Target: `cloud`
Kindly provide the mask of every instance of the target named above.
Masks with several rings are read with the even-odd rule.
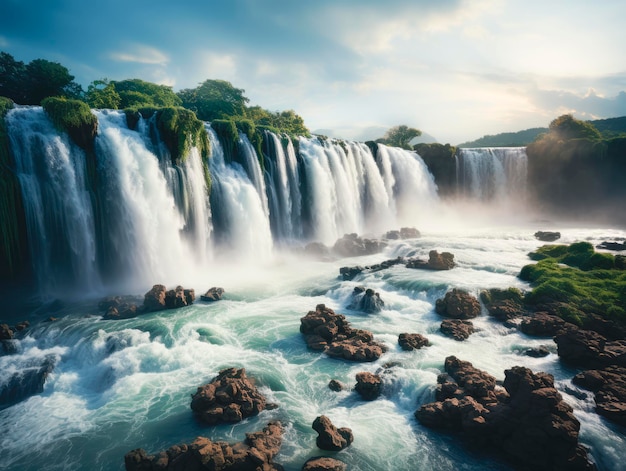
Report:
[[[552,113],[555,117],[562,114],[571,113],[582,119],[599,119],[617,117],[626,115],[626,92],[622,91],[615,96],[611,97],[600,96],[595,90],[590,89],[583,94],[579,94],[561,90],[541,90],[537,89],[531,95],[532,100],[540,107]]]
[[[156,48],[139,44],[132,44],[122,51],[112,52],[109,54],[109,58],[115,61],[157,65],[166,65],[169,61],[169,57],[165,54]]]

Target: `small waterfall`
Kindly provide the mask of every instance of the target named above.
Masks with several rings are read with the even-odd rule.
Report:
[[[269,216],[269,211],[267,195],[263,173],[260,167],[259,160],[254,148],[245,134],[241,133],[238,144],[242,155],[243,165],[249,178],[256,190],[262,205],[265,216]]]
[[[512,148],[477,148],[459,149],[457,156],[457,182],[459,194],[480,201],[497,201],[501,202],[512,201],[523,201],[526,193],[527,167],[527,155],[524,147],[514,147]]]
[[[245,169],[236,162],[226,165],[224,157],[224,151],[214,130],[207,123],[206,127],[211,143],[210,169],[212,180],[212,188],[210,198],[212,213],[212,221],[216,246],[216,255],[225,251],[232,255],[251,260],[265,260],[271,255],[273,242],[266,209],[258,192],[258,188],[251,181]]]
[[[23,197],[32,262],[41,296],[52,296],[61,291],[71,290],[85,294],[100,288],[96,252],[96,245],[91,195],[87,187],[85,153],[68,139],[66,135],[59,134],[41,107],[16,107],[8,112],[6,119],[12,150],[16,163],[16,171]]]

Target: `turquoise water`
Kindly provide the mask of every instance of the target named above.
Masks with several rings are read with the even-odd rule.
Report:
[[[541,244],[533,238],[534,228],[487,227],[459,232],[442,229],[425,230],[419,239],[392,242],[383,254],[332,261],[312,261],[290,253],[277,253],[265,264],[223,264],[198,278],[197,295],[214,285],[226,289],[225,299],[212,305],[199,301],[189,307],[117,321],[103,320],[97,311],[97,299],[69,305],[59,313],[57,322],[35,323],[19,344],[18,354],[0,356],[0,381],[5,381],[11,373],[51,357],[57,364],[40,394],[0,411],[0,470],[122,470],[125,453],[140,446],[152,454],[202,435],[215,440],[240,441],[247,432],[259,430],[271,420],[279,419],[287,426],[277,461],[288,470],[299,470],[308,458],[328,454],[347,462],[349,470],[508,470],[506,463],[466,450],[458,438],[423,428],[412,416],[421,403],[433,401],[437,375],[442,371],[445,356],[456,355],[502,380],[506,369],[518,364],[555,375],[556,384],[582,424],[580,438],[601,470],[625,469],[626,441],[622,430],[598,417],[593,411],[593,396],[581,399],[570,380],[575,371],[562,367],[555,352],[543,358],[531,358],[518,354],[526,348],[544,344],[556,351],[551,339],[533,339],[482,316],[473,321],[479,331],[464,342],[456,342],[439,334],[440,317],[434,312],[434,302],[452,287],[464,288],[477,295],[482,288],[528,287],[515,277],[529,260],[526,254]],[[194,421],[190,407],[191,394],[225,367],[244,367],[270,401],[280,406],[235,425],[208,427]],[[321,302],[346,316],[354,327],[368,329],[389,349],[377,362],[358,364],[335,360],[307,349],[299,331],[300,319]],[[340,266],[365,265],[400,256],[426,256],[431,249],[454,252],[458,267],[445,272],[414,270],[399,266],[344,282],[338,278]],[[349,448],[336,454],[319,451],[311,425],[316,416],[327,415],[337,427],[351,427],[355,440]],[[364,403],[353,391],[332,392],[327,385],[332,378],[352,387],[359,371],[380,372],[385,380],[382,398]],[[377,290],[386,304],[380,314],[367,315],[347,309],[352,289],[359,284]],[[625,231],[576,227],[563,229],[561,243],[587,239],[594,243],[626,235]],[[428,336],[433,346],[404,353],[396,343],[401,332],[415,332]]]

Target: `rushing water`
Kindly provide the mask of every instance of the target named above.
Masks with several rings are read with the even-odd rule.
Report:
[[[556,384],[582,424],[581,438],[602,470],[622,470],[626,454],[624,432],[595,415],[592,395],[581,400],[570,380],[576,372],[561,366],[551,339],[533,339],[482,316],[473,322],[480,330],[464,342],[456,342],[438,333],[441,320],[434,311],[434,301],[454,286],[474,292],[491,287],[527,287],[515,277],[528,261],[527,253],[541,244],[532,235],[536,228],[468,227],[459,232],[425,231],[420,239],[393,242],[382,255],[322,262],[281,254],[257,269],[227,264],[213,268],[208,283],[226,288],[225,300],[212,304],[197,302],[187,308],[144,315],[130,320],[102,320],[91,302],[67,307],[59,321],[36,323],[17,346],[17,354],[0,357],[2,376],[52,358],[56,365],[40,394],[0,411],[0,442],[3,469],[22,470],[84,469],[99,470],[123,469],[123,454],[140,446],[153,453],[201,435],[231,441],[243,440],[244,433],[261,429],[269,420],[281,419],[287,428],[277,461],[288,470],[299,470],[307,458],[320,454],[311,425],[316,416],[325,414],[338,426],[351,427],[355,443],[336,455],[354,470],[458,470],[508,469],[505,464],[467,451],[457,439],[422,427],[412,416],[421,403],[433,400],[434,386],[446,356],[455,355],[503,380],[504,370],[518,364],[555,375]],[[236,425],[206,427],[196,422],[190,409],[190,394],[226,367],[245,367],[268,399],[280,406]],[[360,364],[336,360],[308,350],[299,331],[300,318],[321,302],[346,315],[353,326],[370,330],[390,348],[377,362]],[[398,266],[350,281],[339,281],[338,270],[341,265],[367,264],[400,255],[425,257],[430,249],[453,251],[459,267],[445,273],[413,270]],[[353,387],[357,371],[380,372],[385,364],[396,365],[384,371],[384,396],[372,402],[363,402],[353,391],[333,392],[326,385],[333,378]],[[367,315],[347,309],[351,291],[357,284],[377,289],[386,305],[380,314]],[[623,230],[562,229],[563,242],[625,236]],[[396,341],[400,332],[418,332],[427,336],[433,345],[414,352],[402,352]],[[552,353],[544,358],[532,358],[519,354],[527,348],[547,344]],[[201,291],[209,286],[205,284],[192,286]]]
[[[0,470],[121,470],[125,453],[140,446],[152,454],[203,435],[215,440],[238,441],[277,418],[287,426],[277,461],[289,471],[299,470],[308,458],[320,455],[311,423],[324,413],[338,426],[352,428],[354,444],[335,455],[355,471],[508,470],[508,465],[465,448],[457,438],[422,427],[412,415],[422,403],[432,401],[437,377],[447,356],[456,355],[502,380],[506,369],[519,364],[554,375],[557,386],[582,423],[580,438],[602,471],[625,469],[626,445],[623,430],[596,416],[592,397],[570,383],[576,371],[561,366],[552,340],[530,338],[483,315],[473,322],[480,330],[462,343],[442,336],[434,304],[451,288],[464,288],[476,295],[483,288],[528,287],[516,277],[531,251],[541,244],[532,235],[537,230],[561,230],[563,243],[587,239],[593,243],[626,236],[622,230],[537,223],[523,211],[492,213],[493,201],[471,190],[468,204],[441,202],[431,175],[417,154],[380,145],[376,156],[365,144],[300,138],[299,154],[276,135],[267,136],[274,147],[262,167],[245,135],[239,143],[244,164],[226,163],[222,146],[209,124],[211,191],[208,196],[201,157],[195,148],[180,167],[173,165],[150,120],[140,120],[137,132],[127,128],[123,112],[98,110],[99,132],[96,142],[97,186],[88,190],[84,153],[56,132],[40,107],[12,109],[7,121],[25,203],[31,249],[43,293],[63,298],[80,288],[87,295],[54,311],[55,321],[45,321],[51,312],[43,309],[31,316],[31,328],[0,357],[0,390],[11,382],[27,384],[41,368],[52,367],[42,392],[0,409]],[[225,367],[244,367],[270,401],[280,406],[235,425],[208,427],[197,422],[190,411],[190,395]],[[299,331],[300,319],[321,302],[345,315],[354,327],[370,330],[389,349],[377,362],[361,364],[339,361],[308,350]],[[214,285],[226,289],[225,299],[123,320],[104,320],[96,307],[101,293],[142,295],[153,283],[181,284],[199,294]],[[383,253],[364,257],[322,261],[303,257],[298,248],[311,240],[330,244],[347,232],[378,235],[404,225],[417,227],[423,234],[419,239],[391,241]],[[491,161],[484,170],[476,152],[463,157],[464,168],[477,191],[498,181],[489,193],[521,202],[510,180],[524,174],[525,155],[498,157],[496,151],[480,151]],[[366,265],[401,256],[426,258],[431,249],[452,252],[459,266],[450,271],[432,272],[397,266],[346,282],[338,278],[340,266]],[[381,372],[385,381],[382,398],[365,403],[351,390],[334,393],[327,386],[331,378],[352,386],[359,371]],[[386,306],[380,314],[365,315],[349,309],[351,291],[359,284],[378,291]],[[401,351],[396,340],[402,331],[426,334],[433,346],[410,352]],[[545,358],[522,356],[521,351],[544,344],[553,352]]]

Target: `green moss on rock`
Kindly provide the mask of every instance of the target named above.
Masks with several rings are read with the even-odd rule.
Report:
[[[221,143],[224,150],[225,158],[227,162],[232,162],[234,158],[237,147],[239,136],[235,122],[232,120],[225,120],[220,119],[211,121],[211,126],[215,131]]]
[[[96,117],[86,103],[79,100],[68,99],[60,97],[50,97],[42,100],[42,106],[58,130],[67,132],[70,137],[77,145],[86,150],[92,150],[94,146],[94,140],[97,133],[98,122]]]

